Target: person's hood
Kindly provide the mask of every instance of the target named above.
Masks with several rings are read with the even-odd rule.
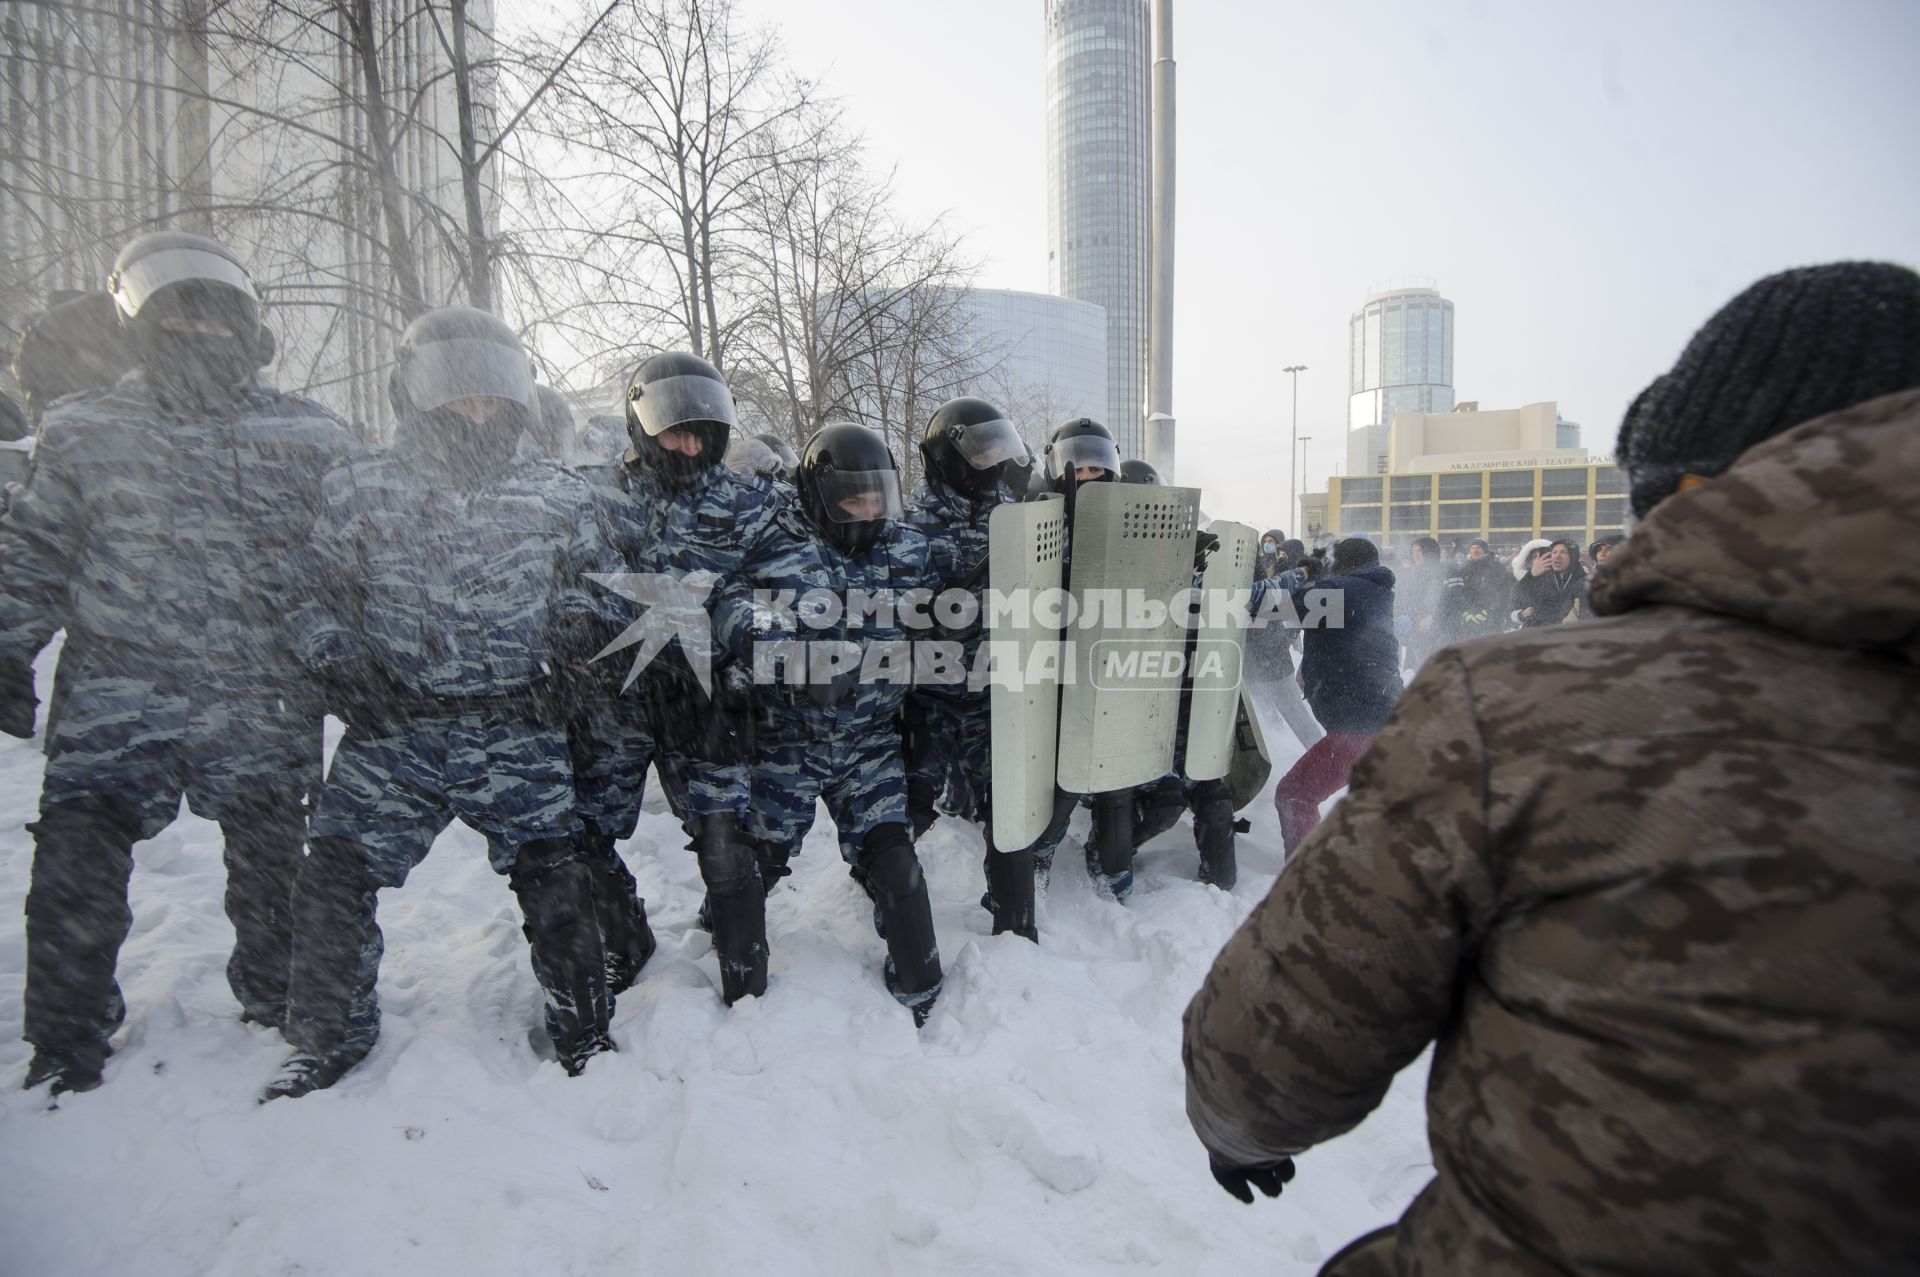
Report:
[[[1700,487],[1662,499],[1594,576],[1591,600],[1595,613],[1614,616],[1644,605],[1667,604],[1743,618],[1827,646],[1892,653],[1920,665],[1920,561],[1907,551],[1920,540],[1920,389],[1880,398],[1803,424],[1747,450],[1725,473]]]
[[[1549,540],[1544,538],[1538,538],[1527,541],[1517,552],[1511,561],[1512,575],[1516,581],[1527,577],[1527,561],[1530,554],[1537,549],[1545,549],[1553,543]]]

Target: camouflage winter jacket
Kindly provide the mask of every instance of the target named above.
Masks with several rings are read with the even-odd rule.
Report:
[[[514,694],[554,672],[554,623],[569,616],[612,620],[605,595],[586,574],[620,570],[596,522],[591,492],[583,480],[524,447],[504,474],[479,490],[461,491],[431,453],[402,441],[383,453],[351,460],[327,475],[324,506],[302,560],[309,597],[291,617],[296,649],[303,663],[318,670],[346,657],[369,655],[407,690],[437,699],[484,699]]]
[[[73,642],[124,650],[131,659],[172,671],[193,688],[278,691],[299,674],[283,628],[291,602],[289,554],[303,543],[319,508],[323,475],[357,446],[342,421],[311,401],[256,384],[245,393],[232,416],[180,415],[162,408],[138,370],[113,387],[67,396],[47,413],[29,482],[16,492],[0,530],[0,660],[29,660],[64,625]]]
[[[914,489],[905,521],[927,538],[931,565],[940,579],[934,589],[967,589],[979,600],[988,584],[984,573],[975,573],[989,554],[989,519],[1000,504],[1017,504],[1019,497],[1003,485],[995,502],[977,504],[923,480]],[[971,670],[985,628],[982,622],[962,634],[942,634],[963,643],[965,668]]]
[[[1200,1139],[1224,1162],[1257,1163],[1302,1150],[1350,1130],[1379,1102],[1392,1076],[1434,1042],[1427,1110],[1436,1175],[1397,1229],[1402,1273],[1892,1273],[1920,1259],[1920,623],[1920,392],[1905,392],[1808,423],[1750,450],[1721,478],[1660,503],[1596,577],[1596,621],[1474,642],[1442,652],[1423,671],[1352,776],[1351,789],[1222,952],[1186,1015],[1187,1108]]]

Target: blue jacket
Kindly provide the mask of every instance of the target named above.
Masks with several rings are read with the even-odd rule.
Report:
[[[1402,691],[1399,642],[1394,632],[1393,601],[1394,573],[1375,562],[1293,591],[1293,602],[1305,623],[1301,677],[1304,694],[1319,723],[1330,732],[1377,732],[1391,714]],[[1310,623],[1318,610],[1341,620],[1338,626]],[[1337,591],[1335,599],[1313,598]]]

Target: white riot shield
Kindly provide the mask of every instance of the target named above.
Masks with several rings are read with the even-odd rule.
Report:
[[[1207,529],[1219,538],[1201,582],[1200,608],[1191,659],[1191,685],[1183,773],[1189,780],[1214,780],[1226,777],[1231,767],[1242,677],[1243,647],[1259,533],[1247,525],[1220,520]]]
[[[989,692],[992,757],[991,815],[994,846],[1009,850],[1027,847],[1045,831],[1053,812],[1059,696],[1060,642],[1059,611],[1035,608],[1032,602],[1061,588],[1066,525],[1064,499],[1054,494],[1031,503],[999,505],[989,517],[989,588],[993,595],[1023,605],[1003,610],[989,606],[987,640],[992,680]]]
[[[1226,780],[1235,811],[1239,811],[1264,794],[1272,773],[1272,766],[1257,712],[1244,686],[1240,690],[1231,764]]]
[[[1062,694],[1058,771],[1060,787],[1074,793],[1103,793],[1148,783],[1172,771],[1187,631],[1169,603],[1191,586],[1199,489],[1159,485],[1095,483],[1078,490],[1072,532],[1070,583],[1076,613],[1066,658],[1073,673]],[[1155,607],[1163,618],[1152,624]]]

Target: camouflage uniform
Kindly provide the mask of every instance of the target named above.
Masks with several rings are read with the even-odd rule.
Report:
[[[494,871],[511,875],[534,928],[540,925],[524,888],[526,849],[566,843],[577,830],[568,746],[553,673],[564,654],[554,650],[552,634],[568,618],[609,619],[588,572],[614,570],[585,482],[524,448],[500,477],[477,490],[459,490],[431,453],[405,437],[387,453],[339,467],[326,477],[326,503],[304,558],[314,594],[292,617],[298,654],[317,671],[362,658],[390,687],[390,711],[377,722],[353,722],[337,751],[315,814],[296,899],[296,938],[288,1037],[311,1055],[363,1056],[378,1034],[377,973],[383,945],[375,913],[375,890],[401,885],[441,831],[456,817],[486,836]]]
[[[303,539],[317,509],[322,474],[354,445],[342,421],[315,404],[256,383],[238,392],[228,413],[174,411],[137,371],[112,387],[65,397],[47,413],[31,479],[16,495],[0,530],[0,665],[23,669],[62,626],[68,632],[46,731],[47,752],[29,917],[25,1036],[38,1047],[97,1065],[124,1010],[112,973],[131,920],[126,898],[133,845],[169,825],[184,794],[192,811],[222,824],[228,873],[227,909],[237,935],[228,980],[247,1017],[277,1023],[284,1014],[288,958],[287,901],[321,759],[321,709],[284,639],[288,550]]]
[[[816,704],[804,686],[762,685],[751,788],[751,832],[766,861],[783,868],[812,826],[817,801],[824,801],[835,824],[843,858],[876,902],[876,928],[884,938],[892,884],[880,881],[891,870],[875,868],[885,850],[905,880],[898,889],[924,900],[925,887],[909,833],[905,768],[899,718],[914,671],[911,643],[928,632],[907,625],[906,610],[914,590],[924,608],[940,586],[923,535],[897,522],[889,522],[871,547],[850,555],[816,535],[804,521],[787,514],[778,526],[793,533],[779,556],[761,565],[745,585],[799,598],[814,589],[844,601],[855,591],[892,603],[890,613],[855,617],[843,610],[834,625],[808,627],[798,615],[793,628],[767,632],[737,593],[724,598],[714,614],[719,637],[746,665],[753,668],[757,643],[774,642],[786,661],[802,661],[808,643],[858,644],[864,664],[842,676],[853,684],[831,705]],[[937,954],[932,956],[931,983],[916,978],[903,988],[895,969],[924,963],[926,955],[890,954],[886,971],[888,988],[905,1007],[929,1009],[941,989]],[[892,679],[878,676],[883,660]]]
[[[1920,938],[1914,830],[1920,827],[1920,582],[1909,558],[1872,552],[1920,539],[1920,392],[1905,392],[1809,422],[1752,448],[1706,486],[1661,500],[1596,576],[1595,621],[1467,643],[1434,656],[1352,775],[1350,795],[1304,845],[1220,957],[1186,1014],[1187,1111],[1203,1143],[1220,1161],[1245,1167],[1293,1154],[1350,1130],[1381,1100],[1393,1075],[1434,1043],[1427,1109],[1436,1176],[1397,1226],[1400,1273],[1911,1272],[1920,1244],[1911,1186],[1920,1176]]]
[[[987,692],[962,684],[917,686],[909,698],[910,745],[908,782],[917,807],[931,808],[933,798],[947,789],[950,776],[956,778],[973,809],[959,813],[990,824],[991,731]],[[1003,484],[994,501],[976,503],[924,481],[915,488],[906,521],[928,539],[930,561],[939,581],[936,590],[968,589],[979,601],[987,585],[984,574],[975,574],[989,554],[989,518],[998,505],[1019,499]],[[964,645],[964,669],[970,671],[985,630],[983,620],[965,635],[955,635]]]
[[[593,759],[581,791],[582,819],[607,834],[623,838],[635,827],[649,764],[658,768],[673,808],[691,836],[701,818],[730,814],[745,819],[749,808],[749,752],[705,748],[710,710],[675,642],[622,694],[607,686],[589,700],[579,725]],[[700,571],[712,574],[724,588],[758,573],[785,554],[793,532],[774,526],[784,507],[769,481],[736,473],[716,463],[690,490],[667,487],[630,451],[619,465],[580,471],[594,486],[599,519],[622,571],[683,577]],[[659,712],[671,696],[686,698],[674,713],[648,712],[649,691]],[[661,717],[669,718],[672,731],[659,731]],[[617,663],[624,658],[616,652],[603,659]]]

